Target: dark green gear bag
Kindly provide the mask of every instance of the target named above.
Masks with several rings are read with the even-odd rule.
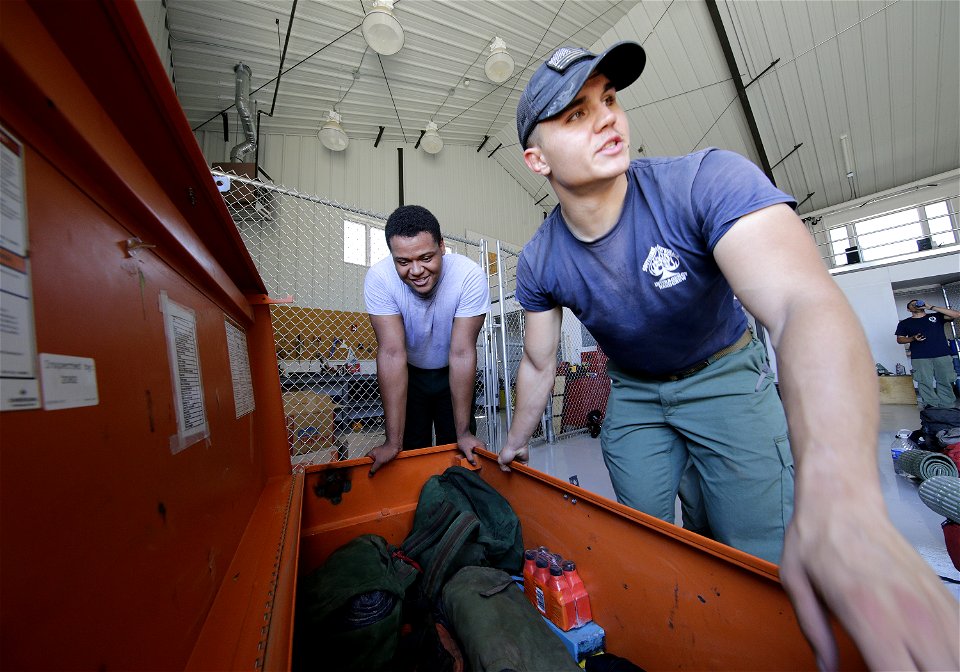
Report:
[[[442,591],[442,610],[459,639],[467,669],[473,672],[536,671],[577,672],[581,670],[558,636],[553,632],[536,609],[516,586],[512,577],[503,571],[488,567],[463,567],[447,582]]]
[[[300,581],[297,613],[295,621],[297,646],[297,668],[303,670],[330,670],[363,672],[392,669],[401,631],[404,596],[417,577],[417,569],[394,555],[383,538],[376,535],[361,535],[333,552],[324,565]]]
[[[508,501],[473,471],[455,465],[440,475],[430,477],[422,488],[415,514],[412,532],[403,543],[404,552],[420,564],[424,572],[423,593],[430,600],[435,599],[447,578],[463,566],[489,566],[501,569],[516,575],[522,571],[524,551],[520,523]],[[437,544],[438,530],[449,535]]]

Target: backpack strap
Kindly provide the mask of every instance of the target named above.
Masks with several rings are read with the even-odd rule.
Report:
[[[476,515],[466,511],[460,513],[450,525],[442,536],[432,560],[424,575],[422,589],[425,596],[432,602],[437,595],[447,574],[447,570],[466,541],[479,530],[480,522]]]
[[[427,564],[421,569],[424,573],[422,587],[423,594],[432,601],[438,592],[451,563],[466,541],[479,530],[480,522],[476,514],[466,511],[458,512],[451,502],[444,501],[433,509],[420,529],[414,530],[404,541],[395,557],[416,562],[422,560],[423,553],[428,549],[434,549]]]
[[[413,558],[418,558],[425,550],[433,545],[441,538],[457,515],[454,506],[449,502],[445,501],[435,508],[427,519],[427,524],[418,529],[414,529],[401,545],[401,549],[404,554]]]

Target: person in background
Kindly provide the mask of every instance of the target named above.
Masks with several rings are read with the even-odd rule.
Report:
[[[934,306],[926,306],[922,300],[912,299],[906,306],[911,316],[898,322],[895,332],[898,344],[910,344],[911,363],[913,370],[913,379],[916,381],[922,404],[926,407],[941,408],[953,408],[956,402],[956,398],[953,387],[957,377],[953,362],[953,355],[945,335],[944,324],[960,317],[960,311]]]
[[[518,371],[516,412],[498,461],[504,469],[528,456],[527,444],[552,388],[563,306],[571,307],[608,355],[612,388],[601,436],[602,450],[618,499],[670,519],[683,468],[691,457],[699,472],[710,527],[718,539],[771,553],[763,538],[788,524],[779,573],[821,668],[836,668],[839,659],[827,612],[832,611],[851,634],[870,667],[889,669],[958,669],[958,608],[935,574],[897,532],[886,514],[877,472],[879,391],[865,336],[845,297],[826,271],[810,235],[792,209],[793,199],[775,188],[750,162],[730,152],[706,150],[684,157],[630,160],[629,123],[616,93],[638,79],[646,59],[637,43],[618,43],[599,55],[574,47],[559,48],[532,76],[518,103],[518,133],[527,168],[549,181],[560,202],[523,250],[518,266],[516,295],[525,312],[525,351]],[[762,346],[751,335],[734,296],[768,329],[776,350],[790,439]],[[796,505],[789,520],[789,499]]]
[[[391,255],[370,267],[364,282],[364,298],[377,341],[377,377],[384,409],[385,442],[366,453],[372,459],[371,476],[402,450],[433,445],[433,433],[438,444],[456,443],[472,465],[475,461],[472,449],[485,447],[476,437],[473,413],[477,337],[489,307],[489,285],[480,265],[459,254],[447,254],[437,218],[421,205],[399,206],[388,218],[384,235]]]

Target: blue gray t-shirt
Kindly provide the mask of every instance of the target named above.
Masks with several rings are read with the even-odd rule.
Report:
[[[478,264],[463,255],[451,253],[443,256],[440,276],[430,296],[422,297],[400,280],[393,259],[389,256],[369,268],[364,283],[364,295],[367,312],[372,315],[389,315],[398,314],[403,318],[408,363],[419,368],[438,369],[448,365],[453,323],[456,317],[471,317],[486,314],[489,303],[489,287],[487,278]]]
[[[740,217],[776,203],[796,204],[793,198],[775,187],[755,165],[736,153],[711,148],[686,156],[634,160],[627,171],[628,187],[621,218],[601,239],[586,243],[575,238],[567,228],[558,205],[522,250],[517,269],[517,299],[524,309],[538,313],[560,306],[568,307],[588,329],[605,353],[620,367],[628,371],[662,374],[688,368],[735,341],[746,330],[746,316],[714,259],[713,250],[718,241]]]

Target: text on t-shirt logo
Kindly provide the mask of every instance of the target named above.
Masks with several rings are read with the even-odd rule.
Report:
[[[656,245],[651,248],[641,269],[660,279],[653,284],[659,289],[665,289],[684,282],[687,278],[687,272],[676,272],[680,264],[679,256],[673,250]]]

